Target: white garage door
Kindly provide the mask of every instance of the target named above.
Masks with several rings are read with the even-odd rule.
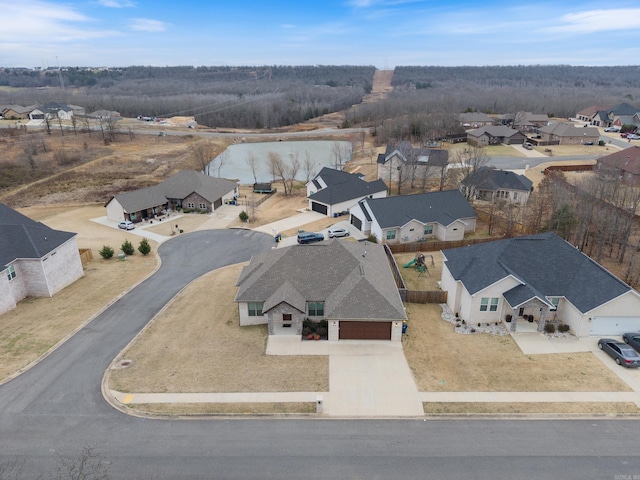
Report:
[[[591,324],[590,335],[595,335],[599,336],[606,335],[620,335],[626,332],[633,332],[640,331],[640,317],[593,317]]]

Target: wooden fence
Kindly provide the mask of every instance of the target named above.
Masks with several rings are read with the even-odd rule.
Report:
[[[447,301],[448,296],[446,291],[419,291],[403,289],[398,289],[403,302],[420,304],[435,303],[439,304],[448,302]]]
[[[261,198],[257,201],[253,200],[248,201],[247,203],[254,207],[258,206],[265,201],[270,198],[277,193],[277,188],[273,188],[271,192],[266,194],[261,194]]]
[[[397,287],[399,291],[404,290],[406,291],[406,286],[397,264],[391,250],[388,245],[384,245],[384,249],[388,259],[394,278]]]
[[[392,253],[402,253],[435,251],[439,251],[451,248],[455,248],[482,243],[499,239],[500,238],[478,238],[476,239],[467,239],[456,241],[437,241],[415,242],[411,242],[395,244],[387,244],[386,246],[390,251]]]
[[[82,265],[84,266],[90,262],[93,258],[92,252],[91,249],[81,248],[83,249],[79,249],[79,253]]]
[[[590,164],[570,165],[553,165],[548,167],[544,169],[543,174],[547,175],[552,171],[573,171],[577,172],[586,171],[593,171],[595,168],[595,162]]]

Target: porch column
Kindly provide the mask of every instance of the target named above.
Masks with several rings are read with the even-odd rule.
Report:
[[[515,315],[513,315],[511,322],[510,328],[510,332],[516,332],[517,324],[517,318],[519,318]]]
[[[538,326],[537,331],[539,332],[543,332],[545,327],[546,322],[546,318],[549,310],[547,306],[543,306],[542,310],[540,313],[540,319],[538,323]]]
[[[270,312],[267,314],[268,318],[268,334],[270,335],[274,335],[273,312]]]

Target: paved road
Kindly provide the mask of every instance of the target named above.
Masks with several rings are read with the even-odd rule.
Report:
[[[100,395],[101,376],[114,357],[155,313],[183,286],[213,268],[247,259],[254,253],[271,248],[271,236],[243,230],[198,232],[174,238],[161,246],[162,267],[155,275],[120,299],[45,360],[21,376],[0,387],[0,465],[8,465],[15,459],[25,462],[20,478],[50,477],[57,460],[56,454],[77,454],[83,446],[93,446],[108,462],[112,479],[206,479],[211,478],[246,479],[350,478],[383,479],[391,478],[484,479],[551,479],[628,478],[622,475],[640,475],[640,439],[637,420],[484,420],[480,419],[396,420],[227,419],[153,420],[129,416],[112,409]]]

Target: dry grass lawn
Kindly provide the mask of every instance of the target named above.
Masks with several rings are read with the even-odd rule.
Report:
[[[510,336],[496,336],[487,334],[465,335],[455,333],[451,324],[442,319],[439,305],[429,304],[425,305],[407,304],[409,320],[408,331],[404,338],[404,351],[420,391],[625,391],[630,391],[629,387],[616,376],[591,353],[524,355]]]
[[[78,232],[77,240],[79,248],[91,248],[94,259],[85,268],[83,277],[51,298],[28,298],[19,303],[17,308],[0,316],[0,380],[4,379],[32,363],[53,346],[80,327],[97,312],[132,286],[154,271],[158,262],[154,253],[144,258],[138,253],[124,261],[113,259],[105,261],[96,253],[105,243],[117,250],[127,237],[127,233],[90,222],[104,208],[96,206],[46,206],[21,209],[22,213],[53,228]],[[151,242],[154,251],[157,246]]]
[[[555,414],[602,415],[638,413],[638,407],[632,403],[609,403],[605,402],[599,403],[595,402],[587,403],[494,403],[424,403],[425,414],[544,414]]]
[[[259,392],[328,391],[328,356],[266,356],[265,349],[268,335],[266,325],[239,327],[237,305],[232,301],[236,291],[235,282],[241,269],[241,265],[234,265],[210,273],[193,282],[174,299],[123,354],[123,358],[133,361],[128,369],[112,370],[109,380],[110,388],[124,392],[148,393],[179,392]]]
[[[254,403],[250,404],[242,403],[219,403],[197,404],[139,404],[128,407],[134,410],[150,414],[175,416],[202,415],[259,415],[263,414],[267,415],[288,414],[315,414],[316,410],[316,404],[307,402],[305,403]]]
[[[442,272],[443,258],[441,251],[434,252],[424,252],[426,265],[429,273],[424,273],[419,277],[420,273],[412,266],[408,268],[403,268],[403,266],[415,258],[416,253],[407,253],[393,254],[406,286],[410,290],[440,290],[438,283],[440,280]],[[432,261],[431,255],[433,258],[433,266]]]

